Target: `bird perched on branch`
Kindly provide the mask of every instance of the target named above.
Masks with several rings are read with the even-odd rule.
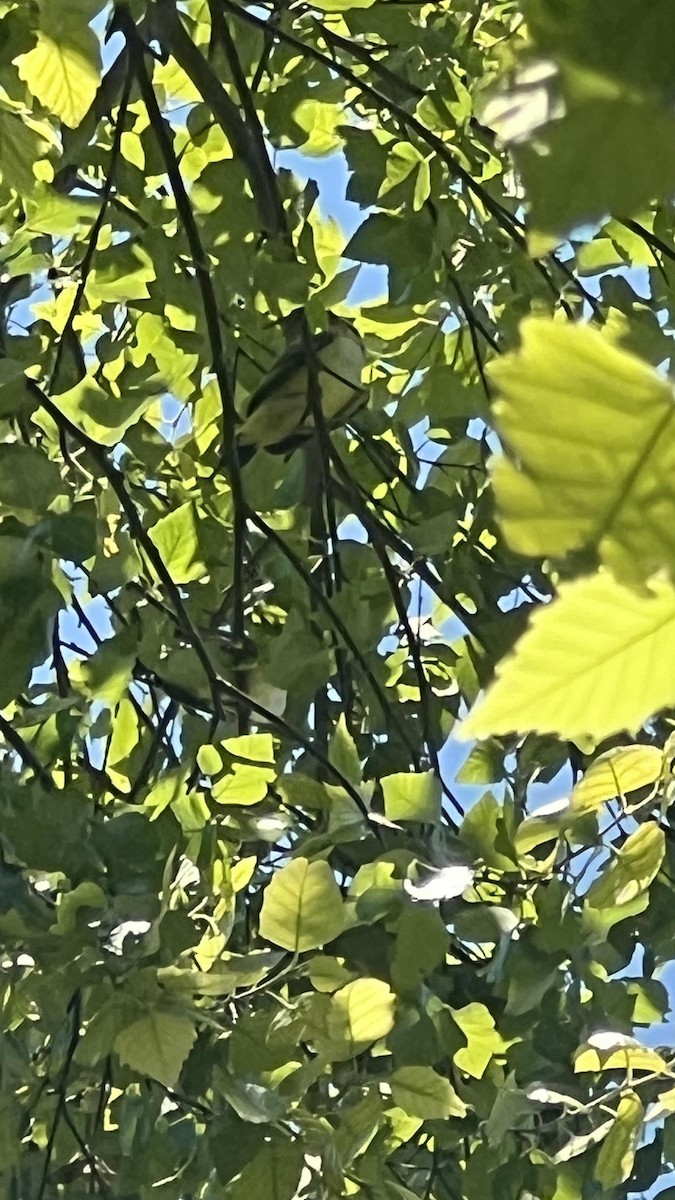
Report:
[[[288,321],[289,344],[250,397],[237,435],[241,462],[246,463],[259,448],[277,454],[294,449],[316,431],[315,416],[317,400],[327,426],[331,428],[348,421],[365,402],[367,394],[362,382],[362,374],[367,358],[363,340],[353,326],[342,318],[329,314],[327,329],[314,334],[307,332],[303,312],[299,309]]]

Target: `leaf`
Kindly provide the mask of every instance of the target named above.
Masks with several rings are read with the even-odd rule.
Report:
[[[592,1035],[574,1054],[574,1073],[605,1071],[603,1070],[639,1071],[668,1074],[669,1068],[663,1057],[654,1050],[643,1046],[635,1039],[624,1034],[607,1031]]]
[[[218,1077],[218,1088],[241,1119],[248,1122],[257,1124],[275,1122],[287,1112],[289,1105],[288,1099],[271,1089],[249,1080],[221,1071]]]
[[[0,660],[2,667],[0,674],[0,709],[4,707],[22,691],[28,683],[32,669],[45,658],[53,619],[62,604],[61,596],[45,571],[42,559],[30,545],[15,537],[0,537]]]
[[[491,375],[501,396],[494,408],[496,424],[509,452],[494,462],[493,481],[500,517],[508,542],[517,553],[536,556],[561,556],[584,545],[598,545],[603,562],[627,580],[639,582],[663,565],[675,569],[675,492],[669,483],[675,473],[675,401],[670,383],[638,358],[615,346],[592,327],[530,318],[521,327],[521,349],[492,364]]]
[[[294,110],[293,119],[300,128],[306,132],[308,138],[300,147],[303,154],[312,157],[319,157],[333,153],[341,145],[341,138],[336,129],[344,122],[344,115],[337,105],[314,99],[304,99]]]
[[[453,1019],[467,1040],[467,1046],[459,1049],[453,1055],[453,1060],[458,1068],[474,1078],[481,1080],[492,1058],[504,1049],[504,1042],[495,1027],[494,1019],[484,1004],[473,1002],[460,1009],[451,1009]]]
[[[141,1017],[127,1026],[115,1037],[114,1048],[120,1059],[139,1074],[148,1076],[169,1087],[175,1086],[185,1061],[196,1037],[196,1032],[193,1021],[186,1015],[168,1008],[148,1007]]]
[[[298,1187],[304,1160],[301,1143],[297,1140],[294,1144],[287,1144],[275,1142],[264,1145],[262,1149],[228,1187],[228,1196],[233,1200],[292,1200],[298,1193]]]
[[[329,749],[329,757],[332,764],[350,782],[358,788],[362,780],[362,767],[356,743],[348,728],[344,714],[341,714],[335,727]]]
[[[595,811],[608,801],[616,797],[625,797],[630,793],[654,784],[660,779],[663,768],[663,753],[657,746],[633,745],[614,748],[596,758],[573,790],[569,806],[573,813],[582,814]]]
[[[36,47],[18,59],[19,75],[42,105],[69,126],[76,127],[87,112],[93,100],[100,81],[101,69],[98,39],[84,22],[69,22],[61,27],[56,20],[51,20],[39,31]]]
[[[586,895],[586,904],[593,908],[605,909],[629,903],[645,892],[660,870],[666,851],[665,831],[654,822],[647,822],[629,836],[608,867],[593,883]]]
[[[632,1172],[639,1135],[643,1124],[644,1110],[641,1100],[635,1092],[624,1092],[619,1101],[615,1122],[602,1144],[594,1169],[593,1176],[604,1189],[610,1189],[626,1181]]]
[[[652,714],[675,702],[675,682],[669,665],[675,650],[675,589],[661,580],[653,580],[648,595],[637,594],[621,586],[604,572],[561,585],[558,598],[535,612],[514,653],[498,664],[496,679],[458,731],[460,738],[497,736],[512,732],[553,732],[566,739],[575,740],[589,735],[598,741],[617,732],[637,730]]]
[[[49,460],[45,454],[33,447],[13,443],[0,445],[0,506],[29,514],[41,514],[50,506],[62,489],[60,472],[57,464]]]
[[[389,821],[410,821],[434,824],[440,820],[441,802],[441,791],[440,784],[434,771],[430,770],[420,774],[404,773],[386,776],[380,780],[384,798],[385,815]]]
[[[198,513],[194,504],[185,503],[158,520],[149,532],[149,537],[159,551],[165,566],[176,584],[186,584],[204,577],[206,570],[199,544],[199,534],[200,530]]]
[[[331,997],[328,1024],[330,1039],[338,1046],[343,1046],[347,1057],[355,1056],[373,1042],[385,1037],[393,1029],[395,1012],[395,995],[384,981],[373,978],[359,978],[347,984]]]
[[[344,924],[342,896],[329,865],[324,861],[309,862],[306,858],[297,858],[275,874],[265,890],[259,925],[261,936],[295,954],[318,948],[331,941],[342,931]]]
[[[429,1067],[420,1066],[400,1067],[389,1078],[393,1099],[396,1104],[411,1116],[426,1119],[443,1119],[451,1116],[462,1117],[466,1115],[467,1109],[448,1080]]]
[[[123,399],[112,396],[91,377],[87,375],[83,380],[67,391],[55,396],[53,401],[62,413],[89,437],[105,446],[114,446],[128,429],[136,423],[153,400],[154,396],[130,390]]]
[[[32,118],[25,109],[19,107],[13,108],[7,103],[0,102],[0,167],[5,184],[27,195],[31,194],[37,183],[40,161],[53,143],[53,136],[47,125]],[[3,405],[8,403],[3,395]],[[17,400],[21,397],[18,391]]]
[[[230,805],[251,805],[261,802],[267,795],[270,783],[275,779],[276,771],[274,767],[257,766],[238,762],[233,764],[232,771],[226,774],[212,786],[212,796],[216,803]]]
[[[358,9],[366,9],[371,7],[377,0],[316,0],[314,7],[323,12],[341,12]]]
[[[576,226],[612,213],[635,213],[653,197],[667,195],[675,184],[675,120],[670,111],[651,101],[636,102],[633,97],[608,98],[598,96],[585,103],[571,103],[567,112],[538,132],[536,147],[529,143],[514,148],[514,155],[523,179],[530,203],[530,229],[561,236]],[[582,89],[589,76],[578,75],[573,83]]]

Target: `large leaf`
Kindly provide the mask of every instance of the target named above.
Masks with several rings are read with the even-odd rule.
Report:
[[[643,579],[663,565],[675,569],[675,403],[670,383],[645,363],[608,342],[596,329],[533,317],[522,324],[522,348],[493,364],[491,373],[501,396],[494,408],[496,422],[509,454],[494,463],[493,479],[501,521],[509,543],[520,554],[557,557],[584,545],[597,545],[604,561],[628,580]]]
[[[114,1047],[121,1061],[127,1064],[137,1073],[148,1076],[170,1087],[175,1085],[196,1036],[195,1024],[187,1015],[169,1008],[149,1007],[139,1018],[128,1025],[115,1037]]]
[[[275,875],[265,890],[260,919],[260,934],[268,940],[294,953],[318,948],[337,937],[344,925],[343,904],[341,894],[329,865],[324,861],[311,862],[301,857],[290,863]]]
[[[675,681],[671,667],[675,650],[675,589],[663,581],[653,581],[649,593],[639,595],[615,582],[609,574],[603,572],[561,586],[558,598],[535,612],[528,629],[509,656],[499,664],[496,679],[459,730],[461,737],[482,737],[533,730],[556,733],[572,740],[590,735],[597,741],[621,730],[636,731],[650,715],[675,702]]]
[[[389,1079],[393,1101],[410,1115],[424,1119],[442,1119],[450,1116],[461,1117],[466,1114],[466,1106],[457,1095],[447,1078],[440,1075],[430,1067],[411,1067],[400,1067]]]
[[[20,58],[18,65],[20,75],[32,93],[44,107],[71,127],[77,126],[94,99],[100,78],[101,68],[98,39],[82,20],[66,22],[67,9],[52,1],[52,11],[46,9],[36,46]]]
[[[633,97],[606,97],[600,94],[587,103],[570,103],[565,115],[551,122],[545,131],[538,131],[536,150],[530,143],[516,148],[516,159],[527,189],[531,207],[530,225],[534,231],[559,237],[586,221],[600,218],[610,213],[636,213],[652,196],[667,193],[675,184],[675,118],[669,110],[649,101],[636,102]],[[575,84],[580,92],[588,77],[582,76]]]
[[[392,821],[409,821],[427,823],[436,823],[440,818],[441,792],[439,781],[432,770],[418,774],[399,774],[387,776],[381,780],[386,817]]]

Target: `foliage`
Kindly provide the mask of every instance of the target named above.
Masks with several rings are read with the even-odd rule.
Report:
[[[0,1051],[0,1198],[112,1196],[125,1200],[287,1200],[360,1196],[367,1200],[569,1200],[646,1191],[675,1164],[675,1057],[653,1037],[670,1003],[660,974],[673,957],[675,846],[671,824],[675,638],[672,347],[675,13],[668,0],[434,0],[318,0],[312,5],[237,0],[0,0],[0,924],[4,1034]],[[337,313],[364,339],[367,404],[336,429],[323,419],[315,369],[307,367],[314,436],[245,456],[237,438],[248,403],[284,349],[289,316],[300,311],[307,340]],[[317,189],[284,166],[288,149],[311,159],[343,154],[361,223],[349,240]],[[386,297],[357,304],[367,265],[386,268]],[[537,808],[537,784],[569,779],[564,801]],[[477,736],[455,780],[447,747]]]

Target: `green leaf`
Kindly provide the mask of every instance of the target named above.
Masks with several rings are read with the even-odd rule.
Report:
[[[371,7],[377,0],[318,0],[314,6],[319,10],[327,13],[336,12],[341,12],[358,9],[366,9]]]
[[[76,127],[84,116],[94,99],[101,75],[101,65],[98,39],[83,21],[60,25],[57,12],[39,31],[36,46],[18,60],[19,75],[42,105],[69,126]]]
[[[331,996],[328,1023],[329,1036],[336,1047],[340,1047],[345,1057],[351,1057],[359,1053],[373,1042],[387,1036],[394,1026],[396,997],[386,983],[380,979],[362,977],[351,982]]]
[[[180,506],[157,521],[148,534],[159,551],[165,566],[176,584],[186,584],[202,578],[206,572],[206,566],[203,560],[199,543],[200,527],[198,513],[194,504],[188,503]]]
[[[467,1109],[448,1080],[429,1067],[400,1067],[389,1077],[393,1101],[411,1116],[426,1119],[443,1119],[451,1116],[462,1117],[466,1115]]]
[[[440,820],[441,802],[441,791],[440,784],[434,771],[430,770],[420,774],[404,773],[386,776],[381,780],[386,818],[394,822],[411,821],[423,823],[436,823]]]
[[[325,861],[310,862],[304,858],[297,858],[275,874],[265,890],[259,925],[261,936],[289,951],[299,953],[320,947],[336,938],[344,927],[343,901],[332,871]]]
[[[218,1088],[241,1119],[247,1122],[258,1124],[276,1121],[288,1111],[289,1101],[277,1092],[247,1079],[243,1079],[221,1071],[218,1077]]]
[[[274,1142],[265,1146],[228,1187],[228,1196],[235,1200],[292,1200],[297,1193],[303,1162],[302,1146],[299,1142],[288,1144]]]
[[[148,1007],[138,1019],[129,1024],[115,1037],[114,1048],[120,1059],[139,1074],[148,1076],[169,1087],[175,1086],[185,1061],[196,1037],[196,1032],[193,1021],[186,1015],[168,1008]]]
[[[295,109],[293,113],[294,122],[307,133],[307,139],[300,147],[302,153],[311,157],[321,157],[332,153],[341,145],[341,138],[336,129],[344,122],[344,115],[337,105],[323,102],[317,99],[304,99]]]
[[[13,187],[29,196],[37,184],[40,161],[54,144],[53,134],[47,125],[32,118],[22,106],[11,107],[11,103],[0,101],[0,168],[5,185]],[[17,401],[22,393],[17,392]]]
[[[212,786],[212,797],[217,803],[227,805],[251,805],[261,802],[267,795],[270,783],[276,778],[276,768],[251,765],[237,762],[233,766],[232,771],[226,774]]]
[[[0,707],[4,707],[22,691],[28,683],[32,669],[45,658],[53,619],[62,604],[61,596],[47,574],[41,558],[27,543],[13,537],[0,537],[0,660],[2,667],[0,674]]]
[[[581,814],[595,811],[608,801],[616,797],[624,798],[630,793],[657,783],[663,771],[663,753],[657,746],[633,745],[614,748],[596,758],[573,790],[570,802],[570,812]]]
[[[647,364],[611,343],[591,327],[531,318],[523,323],[521,349],[492,364],[491,373],[501,396],[494,408],[496,422],[509,454],[494,463],[493,480],[500,517],[508,542],[517,553],[536,556],[561,556],[584,545],[597,545],[603,561],[627,580],[641,580],[663,565],[675,569],[675,501],[666,483],[675,470],[675,404],[670,383]]]
[[[48,508],[63,489],[58,465],[34,447],[13,443],[0,445],[0,506],[18,513],[41,514]]]
[[[484,1004],[473,1002],[460,1009],[451,1009],[452,1017],[467,1041],[466,1047],[462,1047],[453,1054],[453,1060],[459,1069],[474,1078],[481,1079],[484,1075],[488,1065],[493,1057],[504,1049],[504,1043],[496,1029],[494,1019]]]
[[[87,376],[72,388],[58,395],[53,401],[62,413],[89,437],[105,446],[114,446],[131,426],[135,424],[155,398],[151,395],[130,390],[123,398],[117,398],[110,394],[91,377]]]
[[[512,732],[553,732],[573,741],[590,735],[597,741],[623,730],[636,731],[652,714],[675,702],[675,681],[669,666],[675,649],[675,589],[664,581],[654,579],[647,594],[637,594],[615,582],[609,574],[601,573],[561,585],[558,598],[537,610],[513,654],[499,664],[496,679],[458,731],[461,738],[497,736]]]
[[[533,230],[561,236],[582,223],[616,213],[634,214],[653,197],[667,195],[675,184],[675,120],[670,111],[650,101],[637,102],[632,98],[606,98],[598,96],[585,103],[571,103],[566,114],[551,122],[545,131],[539,131],[536,149],[530,144],[517,147],[515,157],[526,187],[531,208],[530,225]],[[585,85],[584,77],[573,82],[580,88]]]
[[[574,1054],[574,1073],[620,1070],[625,1073],[639,1071],[668,1074],[670,1069],[663,1057],[656,1051],[642,1045],[635,1039],[624,1034],[607,1031],[592,1035]]]
[[[606,909],[630,903],[647,890],[659,871],[665,855],[666,845],[664,830],[654,822],[647,822],[629,836],[608,867],[593,883],[586,895],[586,902],[591,908]]]
[[[335,727],[329,749],[329,757],[331,762],[349,782],[358,787],[362,780],[362,767],[355,740],[349,731],[344,714],[341,714]]]

